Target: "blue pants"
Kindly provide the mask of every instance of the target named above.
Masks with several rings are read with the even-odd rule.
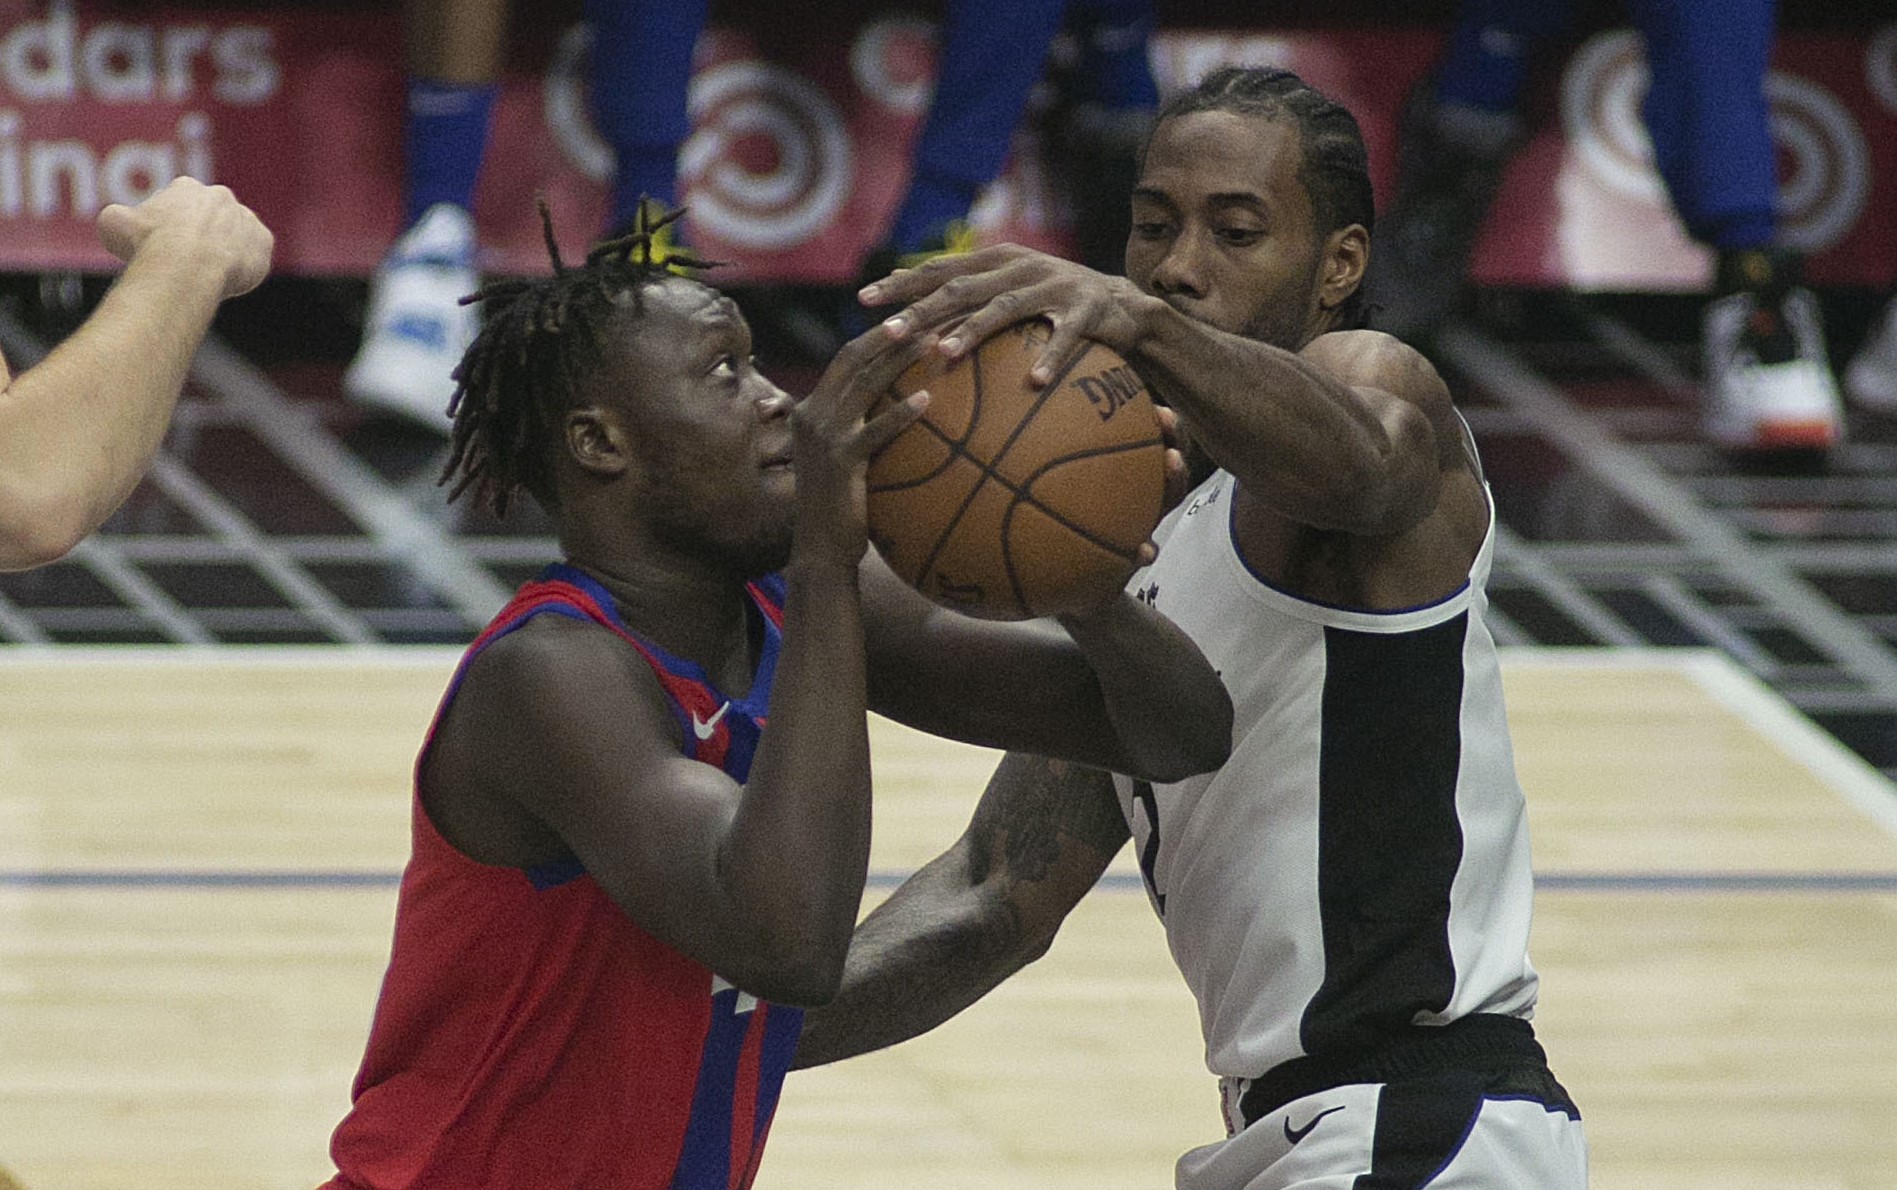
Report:
[[[1145,56],[1154,20],[1153,0],[947,0],[938,59],[938,77],[929,112],[914,151],[911,184],[888,239],[902,251],[917,251],[950,220],[964,218],[980,191],[999,175],[1033,88],[1042,76],[1049,47],[1066,17],[1079,27],[1086,100],[1109,108],[1153,108],[1158,97]]]
[[[642,194],[670,206],[677,204],[676,172],[679,149],[691,132],[687,101],[694,47],[707,18],[708,0],[586,0],[585,16],[593,31],[592,104],[599,131],[615,152],[615,172],[609,228],[623,228],[631,222]]]
[[[1652,83],[1643,111],[1661,174],[1683,223],[1696,239],[1720,250],[1770,247],[1776,228],[1777,177],[1764,88],[1774,24],[1774,0],[1628,0],[1627,6],[1646,43]],[[1517,107],[1533,50],[1572,24],[1574,0],[1465,0],[1438,76],[1437,98],[1503,112]]]

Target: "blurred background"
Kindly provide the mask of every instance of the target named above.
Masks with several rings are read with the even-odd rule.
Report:
[[[90,222],[102,202],[135,199],[178,170],[228,183],[278,234],[276,274],[259,292],[227,306],[195,371],[161,463],[106,529],[60,565],[0,579],[0,638],[14,643],[439,643],[466,640],[512,587],[553,554],[543,523],[526,507],[506,525],[443,503],[433,484],[446,448],[440,433],[343,398],[341,378],[361,339],[370,278],[403,225],[403,27],[392,5],[356,3],[57,4],[0,2],[0,339],[17,369],[82,319],[108,280]],[[1725,651],[1877,767],[1897,772],[1897,418],[1848,402],[1838,446],[1803,458],[1750,457],[1719,449],[1700,432],[1701,315],[1716,255],[1687,237],[1656,174],[1639,110],[1646,78],[1640,42],[1617,5],[1584,5],[1526,83],[1521,134],[1473,246],[1468,285],[1426,344],[1461,399],[1496,485],[1504,533],[1493,597],[1512,641],[1712,647]],[[717,275],[752,315],[764,363],[794,386],[821,360],[864,260],[900,201],[930,92],[939,9],[868,3],[809,5],[717,3],[697,44],[678,180],[695,251],[729,263]],[[1897,26],[1865,6],[1785,0],[1768,84],[1779,174],[1781,238],[1802,250],[1834,370],[1870,338],[1897,270]],[[545,270],[534,195],[544,193],[572,256],[607,218],[611,155],[586,114],[588,32],[579,3],[519,5],[509,32],[474,209],[482,274]],[[1162,93],[1223,62],[1270,62],[1295,68],[1359,115],[1383,202],[1395,186],[1401,108],[1441,50],[1456,4],[1289,0],[1271,4],[1163,2],[1147,55]],[[975,235],[1076,252],[1076,214],[1104,188],[1069,168],[1059,67],[1069,39],[1015,131],[1005,169],[969,212]]]
[[[1385,237],[1418,249],[1426,284],[1380,290],[1372,320],[1401,327],[1442,369],[1480,445],[1500,514],[1492,623],[1509,651],[1510,701],[1536,833],[1545,1036],[1589,1115],[1599,1185],[1635,1190],[1893,1187],[1890,972],[1897,957],[1897,256],[1897,13],[1886,5],[1780,0],[1764,82],[1778,199],[1767,281],[1734,278],[1752,243],[1709,243],[1682,220],[1649,136],[1651,67],[1629,4],[1582,2],[1540,24],[1535,52],[1478,25],[1474,50],[1533,65],[1474,123],[1438,119],[1445,59],[1473,10],[1559,11],[1492,0],[1071,3],[1050,40],[1019,11],[983,34],[1042,61],[988,180],[958,174],[955,219],[922,216],[927,134],[949,3],[720,1],[686,38],[692,58],[666,185],[691,210],[682,234],[752,319],[762,366],[795,391],[862,322],[850,298],[860,280],[916,254],[1009,239],[1113,267],[1142,111],[1138,85],[1102,104],[1098,62],[1131,60],[1161,96],[1224,63],[1287,65],[1352,109],[1364,127]],[[85,319],[111,280],[92,222],[103,203],[137,201],[180,171],[229,185],[277,234],[275,276],[222,309],[150,475],[106,526],[58,563],[0,580],[0,1157],[33,1187],[307,1186],[321,1179],[384,963],[397,874],[407,854],[405,771],[454,653],[558,547],[530,501],[504,521],[443,498],[445,375],[391,397],[359,382],[377,334],[454,351],[453,299],[477,281],[548,269],[535,198],[544,196],[568,260],[623,219],[623,149],[597,116],[595,1],[514,3],[490,70],[473,71],[481,122],[460,226],[424,225],[414,145],[413,40],[398,4],[355,2],[0,0],[0,345],[17,374]],[[1152,1185],[1215,1125],[1191,1008],[1126,861],[1047,961],[938,1037],[813,1076],[787,1099],[761,1185]],[[878,738],[879,838],[871,900],[955,837],[991,760],[885,734]],[[1729,371],[1796,363],[1818,393],[1788,439],[1708,424]],[[1133,12],[1128,35],[1075,16]],[[1750,303],[1742,326],[1715,312],[1734,297]]]

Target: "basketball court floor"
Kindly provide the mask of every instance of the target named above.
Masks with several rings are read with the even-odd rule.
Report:
[[[233,651],[116,649],[14,657],[0,666],[0,1053],[0,1153],[32,1190],[312,1187],[327,1176],[326,1136],[344,1109],[386,956],[396,883],[407,850],[407,766],[453,658],[452,649]],[[1547,981],[1539,1026],[1559,1074],[1583,1104],[1601,1190],[1773,1190],[1897,1185],[1897,998],[1897,801],[1882,778],[1720,655],[1701,651],[1513,650],[1506,674],[1540,877],[1533,954]],[[877,1055],[790,1078],[759,1190],[912,1187],[1164,1187],[1178,1151],[1217,1135],[1215,1082],[1202,1070],[1195,1017],[1128,856],[1122,856],[1043,961],[934,1035]],[[874,739],[878,795],[873,900],[956,837],[983,783],[993,755],[878,722]]]
[[[272,333],[267,294],[251,327],[231,326],[201,354],[168,450],[122,513],[64,564],[0,582],[0,969],[0,1159],[32,1190],[312,1187],[327,1176],[326,1137],[344,1109],[386,956],[396,885],[407,847],[407,770],[455,650],[555,548],[543,520],[503,524],[443,509],[431,484],[440,442],[366,421],[332,396],[348,337]],[[1862,426],[1821,474],[1736,471],[1695,440],[1689,330],[1664,308],[1505,299],[1445,336],[1439,354],[1483,447],[1504,527],[1493,589],[1540,880],[1533,954],[1546,982],[1538,1028],[1589,1123],[1597,1187],[1613,1190],[1897,1188],[1897,997],[1897,544],[1897,453],[1888,426]],[[1192,1009],[1130,862],[1123,856],[1043,960],[936,1035],[789,1082],[759,1188],[1164,1187],[1178,1151],[1215,1138],[1219,1122]],[[959,833],[993,758],[879,724],[874,900]],[[0,310],[0,342],[17,365],[35,357],[35,319]],[[278,297],[305,310],[327,299],[305,289]]]

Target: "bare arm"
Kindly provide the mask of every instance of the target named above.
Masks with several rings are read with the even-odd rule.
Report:
[[[873,554],[864,561],[864,587],[869,636],[871,708],[921,730],[990,747],[1040,753],[1155,780],[1176,780],[1223,764],[1231,748],[1232,707],[1222,682],[1190,639],[1167,618],[1123,593],[1083,615],[1012,624],[977,620],[940,608],[907,586]]]
[[[423,771],[422,793],[432,815],[451,817],[469,787],[490,805],[520,809],[553,837],[541,854],[572,853],[626,914],[648,931],[751,993],[789,1004],[820,1004],[835,991],[860,903],[870,838],[870,773],[858,566],[866,547],[862,510],[866,458],[913,419],[927,398],[913,397],[864,423],[864,410],[910,359],[875,331],[849,346],[792,415],[798,498],[770,720],[742,788],[720,769],[682,757],[679,729],[645,660],[588,625],[553,620],[500,639],[477,659],[438,736],[435,761]],[[482,816],[479,804],[459,807],[472,820]]]
[[[1008,244],[941,259],[893,275],[874,286],[877,303],[909,302],[898,317],[906,329],[919,330],[965,319],[941,344],[951,356],[1021,318],[1046,315],[1056,326],[1037,366],[1045,374],[1085,337],[1104,342],[1128,358],[1158,394],[1180,412],[1194,440],[1258,498],[1294,522],[1373,537],[1399,533],[1421,520],[1435,504],[1440,439],[1453,416],[1446,390],[1418,354],[1397,341],[1370,331],[1319,336],[1303,353],[1293,353],[1195,320],[1122,278],[1109,278],[1071,262]]]
[[[1398,341],[1376,332],[1342,332],[1321,336],[1297,354],[1210,327],[1142,294],[1145,331],[1128,350],[1131,363],[1186,419],[1198,444],[1250,494],[1285,517],[1314,528],[1378,537],[1397,534],[1418,524],[1435,505],[1440,474],[1436,425],[1451,416],[1448,396],[1438,380],[1432,389],[1410,373],[1422,357]],[[1332,340],[1349,340],[1348,350]]]
[[[962,839],[903,884],[859,926],[851,943],[841,990],[832,1004],[808,1014],[794,1065],[813,1066],[892,1045],[941,1024],[1047,950],[1066,915],[1095,882],[1129,835],[1109,777],[1100,771],[1028,755],[1011,754],[999,765]]]
[[[0,371],[0,569],[20,569],[52,561],[109,517],[142,477],[166,430],[189,362],[220,301],[255,287],[269,269],[271,234],[226,190],[182,177],[136,208],[109,205],[98,218],[102,241],[128,265],[92,317],[42,362],[16,378]]]
[[[855,600],[853,575],[844,567],[787,572],[786,630],[780,663],[803,671],[779,673],[772,716],[747,784],[681,754],[680,730],[648,665],[636,652],[596,626],[545,616],[492,644],[474,661],[422,770],[422,799],[437,827],[462,850],[481,862],[527,867],[572,855],[624,913],[651,934],[753,994],[786,1004],[819,1003],[834,989],[867,868],[870,776],[861,707],[849,721],[851,662],[861,645],[819,634],[808,643],[835,645],[821,699],[809,699],[809,661],[793,657],[792,613],[820,599],[838,606],[831,621],[847,632]],[[488,805],[525,813],[523,823],[500,834],[478,834],[482,820],[511,823]],[[506,845],[508,834],[539,843],[526,849]]]

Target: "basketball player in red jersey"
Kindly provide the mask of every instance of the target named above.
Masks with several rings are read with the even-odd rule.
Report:
[[[489,286],[487,323],[460,368],[450,475],[501,510],[524,489],[556,520],[565,559],[524,588],[468,650],[417,762],[412,857],[402,882],[392,955],[349,1113],[333,1136],[337,1190],[449,1187],[717,1188],[749,1186],[799,1032],[801,1011],[835,993],[865,879],[871,818],[867,708],[957,738],[1173,777],[1216,765],[1230,748],[1230,703],[1203,657],[1162,617],[1127,596],[1056,624],[985,624],[928,605],[865,550],[865,460],[915,416],[926,398],[913,398],[865,421],[871,402],[928,345],[877,329],[847,345],[807,398],[797,402],[755,370],[747,327],[729,298],[651,261],[652,224],[546,279]]]
[[[941,344],[950,356],[1015,320],[1043,314],[1056,326],[1038,368],[1051,368],[1084,336],[1113,346],[1173,409],[1208,464],[1201,483],[1155,532],[1162,552],[1128,587],[1179,624],[1217,667],[1236,704],[1231,758],[1206,775],[1151,781],[1015,754],[995,774],[962,841],[897,890],[857,931],[839,998],[811,1018],[797,1062],[808,1066],[895,1042],[940,1022],[1046,949],[1061,921],[1130,836],[1174,958],[1199,1003],[1207,1064],[1220,1079],[1227,1136],[1186,1153],[1176,1167],[1179,1190],[1410,1190],[1577,1190],[1586,1183],[1586,1146],[1577,1108],[1552,1074],[1530,1024],[1539,982],[1526,954],[1532,892],[1523,795],[1515,774],[1485,587],[1495,548],[1495,517],[1474,444],[1434,368],[1403,342],[1357,326],[1374,213],[1365,146],[1352,115],[1286,70],[1226,68],[1166,101],[1143,154],[1122,279],[1011,246],[935,261],[868,287],[866,305],[909,304],[893,318],[905,336],[965,317]]]

